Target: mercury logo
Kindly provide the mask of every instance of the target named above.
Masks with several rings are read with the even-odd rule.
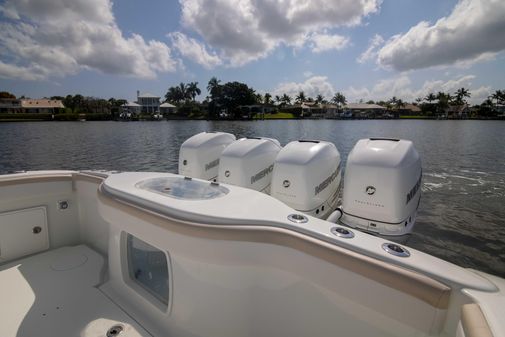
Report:
[[[376,189],[375,187],[371,186],[367,186],[366,189],[366,193],[369,195],[373,195],[375,193]]]

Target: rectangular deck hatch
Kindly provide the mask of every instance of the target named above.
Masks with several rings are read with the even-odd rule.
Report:
[[[6,212],[0,213],[0,262],[4,262],[45,250],[49,248],[49,242],[46,209],[44,206],[36,207]]]

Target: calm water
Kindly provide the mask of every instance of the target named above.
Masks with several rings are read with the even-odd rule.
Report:
[[[465,267],[472,267],[505,277],[505,121],[342,121],[334,120],[296,121],[225,122],[187,121],[122,123],[118,122],[14,123],[0,123],[0,173],[15,170],[66,169],[106,169],[138,171],[161,171],[176,172],[179,147],[184,140],[200,131],[225,131],[240,136],[264,136],[276,138],[283,144],[296,139],[317,139],[331,141],[337,146],[344,160],[358,139],[375,136],[396,137],[412,140],[421,156],[423,163],[423,193],[416,227],[407,244]]]

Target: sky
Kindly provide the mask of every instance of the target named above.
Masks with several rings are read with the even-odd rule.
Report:
[[[294,97],[300,90],[313,97],[320,93],[328,100],[337,92],[342,92],[349,102],[389,99],[393,96],[409,101],[440,91],[453,93],[463,86],[471,91],[471,103],[479,103],[496,90],[505,88],[505,0],[197,0],[116,0],[2,0],[0,4],[0,90],[35,98],[72,94],[107,98],[111,97],[135,100],[137,90],[163,96],[169,87],[182,82],[198,82],[203,93],[198,99],[205,99],[207,82],[213,75],[223,82],[234,81],[244,82],[263,94],[281,95],[286,93]]]

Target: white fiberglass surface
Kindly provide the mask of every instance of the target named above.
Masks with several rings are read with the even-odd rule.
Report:
[[[153,178],[142,181],[134,185],[138,188],[178,199],[195,200],[205,200],[217,198],[226,195],[229,191],[228,189],[222,186],[208,182],[195,180],[179,177],[161,177],[157,178]]]

